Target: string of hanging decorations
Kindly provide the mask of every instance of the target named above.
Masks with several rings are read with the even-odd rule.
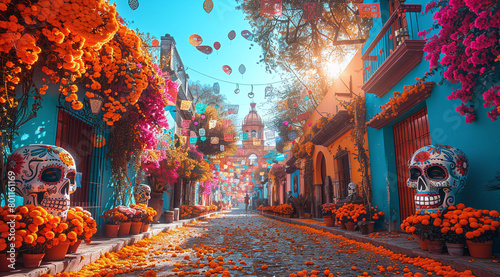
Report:
[[[190,70],[206,77],[226,83],[233,84],[237,85],[237,86],[241,85],[252,86],[264,86],[282,83],[288,81],[295,79],[293,77],[285,79],[278,81],[271,82],[265,83],[244,83],[227,81],[204,73],[189,67],[186,67],[186,71],[189,70]]]

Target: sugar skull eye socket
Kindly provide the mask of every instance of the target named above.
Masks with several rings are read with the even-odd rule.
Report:
[[[43,169],[43,170],[40,177],[40,180],[45,183],[55,183],[60,181],[62,177],[62,169],[61,169],[57,167],[50,167]]]
[[[417,180],[422,174],[421,170],[418,168],[411,168],[410,171],[410,179],[413,180]]]
[[[74,184],[75,182],[75,177],[76,175],[74,171],[71,171],[67,173],[66,178],[70,180],[70,184]]]
[[[436,180],[443,180],[445,179],[447,175],[445,171],[442,167],[438,166],[432,166],[428,168],[427,169],[426,171],[429,178]]]

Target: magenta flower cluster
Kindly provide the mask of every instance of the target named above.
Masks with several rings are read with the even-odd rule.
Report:
[[[479,88],[478,84],[485,85],[488,76],[492,76],[495,72],[495,63],[500,59],[500,23],[499,2],[495,0],[440,0],[439,2],[431,1],[426,7],[425,11],[437,10],[433,17],[436,25],[440,26],[440,31],[427,40],[424,51],[428,53],[424,58],[430,61],[431,69],[439,65],[444,66],[443,78],[453,83],[461,83],[461,88],[453,90],[447,98],[451,100],[458,99],[463,103],[456,109],[460,114],[466,117],[466,122],[474,122],[476,118],[474,108],[469,104],[473,95]],[[491,83],[483,94],[484,108],[492,108],[488,113],[489,119],[496,120],[500,111],[499,88]],[[428,31],[422,31],[418,35],[424,38]]]

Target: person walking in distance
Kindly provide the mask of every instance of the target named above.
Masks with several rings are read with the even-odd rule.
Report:
[[[247,213],[248,208],[249,204],[249,200],[250,198],[248,194],[249,193],[247,193],[244,199],[245,203],[245,213]]]

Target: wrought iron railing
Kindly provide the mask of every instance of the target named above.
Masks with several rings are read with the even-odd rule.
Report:
[[[418,21],[421,5],[400,5],[394,13],[389,18],[375,38],[363,54],[362,58],[365,71],[364,82],[368,80],[396,49],[407,40],[422,40],[418,37],[419,27],[419,21]]]

